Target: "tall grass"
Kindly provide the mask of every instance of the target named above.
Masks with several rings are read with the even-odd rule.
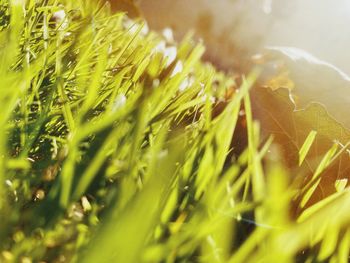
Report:
[[[196,44],[188,37],[174,49],[163,37],[148,30],[142,21],[132,21],[120,13],[112,14],[106,5],[98,5],[92,1],[16,0],[0,0],[0,90],[1,112],[0,119],[0,262],[269,262],[320,261],[347,262],[350,243],[348,204],[350,200],[346,182],[339,180],[336,186],[339,192],[309,207],[305,206],[322,176],[322,172],[346,149],[335,145],[326,155],[315,172],[312,180],[300,190],[289,185],[292,175],[281,164],[278,149],[272,146],[273,137],[263,143],[259,136],[259,123],[253,120],[249,96],[249,91],[258,76],[258,71],[253,71],[239,87],[227,76],[200,60],[205,47]],[[241,121],[246,122],[248,143],[246,150],[240,154],[231,145],[235,129],[242,129]],[[300,151],[300,165],[304,161],[317,133],[311,132]],[[301,212],[294,218],[289,214],[292,202],[296,203]],[[241,118],[243,104],[246,119]],[[235,89],[231,98],[225,95]]]

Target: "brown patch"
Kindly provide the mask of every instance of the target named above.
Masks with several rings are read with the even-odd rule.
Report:
[[[128,16],[132,18],[140,17],[141,15],[139,8],[135,2],[136,1],[130,0],[112,0],[110,1],[113,12],[114,11],[119,11],[127,13]]]
[[[197,17],[196,21],[196,25],[195,27],[197,32],[202,36],[206,38],[210,36],[212,34],[213,22],[213,17],[212,13],[209,10],[202,13]]]

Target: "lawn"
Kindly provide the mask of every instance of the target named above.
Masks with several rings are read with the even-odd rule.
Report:
[[[0,120],[0,262],[123,262],[270,262],[348,262],[350,243],[350,213],[346,210],[350,204],[350,195],[346,179],[336,177],[331,184],[335,191],[316,199],[321,180],[347,151],[347,145],[332,141],[320,158],[314,158],[306,176],[304,166],[310,162],[313,148],[323,131],[313,129],[306,130],[294,153],[299,159],[295,168],[284,162],[283,146],[274,136],[260,130],[266,124],[256,120],[252,93],[258,84],[260,68],[254,68],[237,80],[201,60],[205,47],[188,36],[179,43],[173,43],[164,36],[149,30],[142,20],[131,20],[121,13],[112,13],[108,6],[91,1],[45,0],[0,0],[0,104],[2,109]]]

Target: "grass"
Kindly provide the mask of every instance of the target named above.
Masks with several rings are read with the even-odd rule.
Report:
[[[0,0],[0,98],[2,109],[0,116],[0,262],[269,262],[348,262],[350,240],[348,208],[350,200],[350,193],[344,180],[338,180],[336,193],[310,206],[306,206],[316,188],[323,173],[347,148],[335,144],[324,157],[309,182],[299,189],[294,186],[291,172],[283,166],[278,148],[274,146],[272,137],[265,141],[260,138],[259,123],[253,119],[249,92],[258,76],[258,70],[243,78],[240,88],[227,76],[200,60],[205,48],[188,37],[174,47],[161,36],[148,30],[142,21],[132,21],[120,13],[112,14],[106,5],[97,5],[94,1],[16,0]],[[240,123],[245,121],[248,141],[246,150],[239,152],[231,145],[235,131],[245,127]],[[318,135],[311,130],[299,152],[301,166]],[[292,217],[291,205],[296,205],[300,212]],[[245,118],[240,117],[244,104]]]

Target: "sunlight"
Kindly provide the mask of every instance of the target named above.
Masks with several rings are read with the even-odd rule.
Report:
[[[329,0],[320,1],[316,0],[297,0],[293,1],[285,0],[249,0],[245,1],[239,0],[197,0],[193,1],[183,0],[172,1],[168,0],[142,0],[140,5],[144,15],[153,28],[163,28],[167,26],[173,27],[176,36],[180,37],[193,29],[199,37],[205,40],[211,58],[217,63],[225,67],[236,67],[235,56],[248,57],[262,50],[266,46],[287,46],[303,49],[319,58],[332,64],[350,75],[350,52],[346,52],[350,44],[350,37],[348,33],[348,26],[350,22],[350,1],[342,0],[336,2]]]

